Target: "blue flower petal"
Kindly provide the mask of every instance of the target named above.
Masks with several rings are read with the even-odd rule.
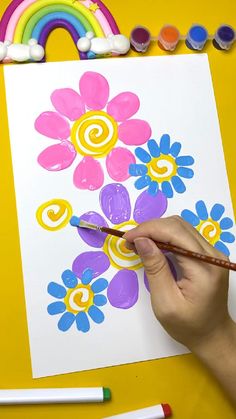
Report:
[[[48,293],[52,296],[56,298],[57,298],[61,299],[65,297],[67,293],[66,289],[61,285],[54,282],[50,282],[47,289]]]
[[[97,306],[103,306],[107,303],[107,299],[106,296],[105,296],[101,294],[96,294],[98,295],[95,295],[93,299],[93,303]]]
[[[159,189],[159,186],[157,182],[156,181],[152,181],[149,186],[148,189],[148,193],[153,196],[157,196],[156,195]]]
[[[192,169],[185,167],[178,167],[177,171],[178,175],[185,178],[189,178],[189,179],[193,177],[194,175],[194,171]]]
[[[171,179],[172,184],[174,188],[177,193],[181,193],[185,192],[186,188],[182,180],[177,176],[173,176]]]
[[[58,323],[58,326],[59,330],[63,331],[67,331],[72,325],[75,319],[75,315],[73,313],[69,312],[65,312],[60,319]]]
[[[172,198],[173,196],[173,190],[171,185],[168,181],[164,181],[163,183],[162,181],[162,185],[161,188],[164,195],[168,198]]]
[[[233,243],[235,241],[235,237],[232,233],[228,232],[222,232],[220,236],[220,239],[224,242],[229,243]]]
[[[233,220],[231,218],[227,217],[223,218],[220,222],[220,227],[222,230],[226,230],[232,227],[233,225]]]
[[[141,176],[146,174],[148,170],[146,166],[143,164],[130,164],[129,167],[129,174],[132,176]]]
[[[229,250],[226,245],[225,245],[220,241],[219,241],[215,243],[214,247],[218,250],[225,254],[227,256],[231,255],[230,254]]]
[[[170,149],[170,136],[168,134],[164,134],[161,138],[160,141],[160,149],[161,153],[167,155],[169,153]]]
[[[211,218],[215,221],[218,221],[222,216],[225,210],[225,207],[223,205],[219,204],[215,204],[212,208],[211,212],[210,213]]]
[[[85,333],[89,331],[90,329],[90,325],[88,317],[86,313],[84,312],[79,312],[76,316],[76,321],[77,329]]]
[[[170,149],[170,153],[173,157],[177,157],[181,149],[181,144],[178,142],[174,142],[171,147]]]
[[[181,212],[181,216],[182,218],[193,226],[195,227],[200,224],[200,219],[191,211],[187,209],[186,209]]]
[[[151,183],[151,179],[150,176],[146,175],[144,176],[143,176],[136,180],[134,184],[136,188],[137,189],[139,190],[144,188],[150,184]]]
[[[155,158],[160,156],[160,149],[157,143],[154,139],[152,139],[147,142],[147,143],[149,151],[151,155],[151,156]]]
[[[66,305],[61,301],[57,301],[48,305],[47,310],[49,315],[54,315],[65,312],[66,308]]]
[[[104,290],[108,287],[108,282],[107,280],[103,278],[100,278],[96,280],[91,286],[91,288],[94,293],[98,293],[103,291]]]
[[[138,147],[135,149],[135,153],[136,157],[144,163],[147,163],[151,161],[151,157],[148,152],[143,149],[144,148]]]
[[[76,276],[70,269],[66,270],[62,273],[61,277],[65,286],[68,288],[75,288],[77,286],[78,282],[78,280]]]
[[[88,284],[92,281],[93,277],[93,270],[89,268],[88,268],[84,270],[82,274],[82,278],[81,281],[83,285],[87,285]]]
[[[193,164],[194,162],[194,160],[192,156],[180,156],[178,157],[177,157],[175,161],[178,166],[189,166]]]
[[[195,206],[196,208],[197,214],[201,220],[207,220],[208,218],[208,212],[205,204],[204,201],[201,200],[197,202]]]
[[[93,305],[89,308],[88,313],[89,315],[95,323],[101,323],[103,322],[105,317],[102,311],[97,307]]]

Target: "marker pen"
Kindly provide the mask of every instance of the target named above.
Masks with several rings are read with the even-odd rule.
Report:
[[[161,419],[166,418],[172,415],[172,412],[170,407],[169,404],[160,404],[158,405],[157,405],[138,410],[132,411],[133,412],[128,412],[121,414],[104,418],[105,419]]]
[[[47,388],[35,389],[24,389],[4,390],[0,390],[0,405],[27,404],[41,404],[84,403],[94,403],[107,401],[111,399],[111,393],[108,388],[98,387],[92,388],[53,388],[45,389]]]

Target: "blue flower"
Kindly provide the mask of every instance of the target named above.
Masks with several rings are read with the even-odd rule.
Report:
[[[224,243],[233,243],[235,240],[235,235],[228,231],[233,225],[233,222],[231,218],[227,217],[222,218],[225,211],[225,207],[219,203],[214,204],[209,214],[206,206],[204,202],[200,200],[195,204],[196,214],[190,210],[186,209],[182,211],[181,215],[183,219],[191,224],[201,233],[204,238],[218,250],[222,252],[227,256],[229,256],[230,252],[228,248]]]
[[[136,157],[143,163],[130,164],[129,169],[129,174],[138,178],[135,182],[135,186],[137,190],[147,188],[149,194],[155,196],[160,188],[167,198],[173,198],[173,188],[177,193],[181,193],[185,192],[186,188],[182,178],[191,179],[194,175],[194,171],[187,166],[193,165],[194,161],[193,156],[179,156],[181,145],[179,142],[174,142],[171,146],[170,141],[170,137],[167,133],[161,137],[159,146],[154,139],[147,141],[148,151],[141,147],[137,147],[135,150]]]
[[[99,324],[103,322],[105,317],[102,311],[98,307],[104,306],[107,302],[107,297],[100,293],[107,288],[108,282],[106,279],[102,278],[97,279],[91,284],[93,277],[93,271],[89,268],[83,271],[81,282],[79,282],[75,274],[69,269],[64,271],[61,276],[64,286],[54,282],[50,282],[47,290],[49,294],[58,300],[48,305],[47,310],[50,315],[55,315],[63,313],[58,322],[58,329],[62,331],[67,331],[75,321],[78,330],[82,332],[88,332],[90,329],[90,319],[94,322]]]

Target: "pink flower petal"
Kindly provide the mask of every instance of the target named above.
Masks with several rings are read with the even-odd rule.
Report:
[[[85,105],[83,100],[79,94],[75,91],[73,89],[67,88],[63,88],[65,89],[59,89],[54,91],[51,96],[51,101],[56,110],[60,113],[68,118],[72,121],[79,119],[81,115],[85,113]]]
[[[49,111],[43,113],[39,115],[35,122],[35,128],[39,133],[44,135],[50,138],[61,140],[63,140],[67,139],[70,135],[70,126],[68,122],[61,116],[58,113]]]
[[[76,187],[80,189],[84,189],[93,191],[99,189],[103,184],[104,180],[104,176],[102,168],[99,162],[91,157],[89,156],[85,156],[76,168],[74,174],[73,180]]]
[[[112,150],[109,154],[106,159],[106,164],[107,170],[111,178],[115,180],[116,181],[120,181],[120,182],[124,181],[130,177],[129,172],[129,166],[131,163],[135,163],[135,160],[136,161],[134,156],[130,151],[126,149],[121,147],[117,147]]]
[[[100,110],[104,108],[107,103],[109,95],[109,85],[105,77],[98,73],[89,71],[84,73],[80,80],[79,85],[81,95],[87,107],[93,110]]]
[[[38,157],[38,162],[41,166],[47,170],[52,171],[59,171],[64,169],[70,166],[73,162],[77,154],[73,145],[67,141],[63,141],[57,145],[53,145],[45,149]]]
[[[138,110],[140,106],[140,102],[138,96],[135,94],[131,92],[124,92],[119,94],[110,101],[107,106],[107,111],[116,121],[121,122],[133,116]]]
[[[141,145],[145,143],[146,141],[150,139],[151,135],[151,127],[146,121],[138,119],[132,119],[126,121],[119,125],[118,130],[118,134],[119,138],[124,144],[131,145]]]

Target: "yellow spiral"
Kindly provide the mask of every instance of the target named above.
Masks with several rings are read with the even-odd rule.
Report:
[[[37,210],[36,215],[37,220],[41,227],[47,230],[51,231],[55,231],[65,227],[68,223],[72,215],[72,208],[68,201],[61,199],[53,199],[42,204]]]
[[[96,158],[100,158],[106,156],[115,145],[118,139],[118,129],[116,121],[109,115],[105,112],[101,111],[89,111],[83,115],[75,122],[72,128],[71,134],[71,138],[74,145],[77,151],[82,155],[86,156],[88,155]]]
[[[76,288],[68,290],[67,294],[64,299],[64,301],[66,305],[67,311],[69,311],[75,314],[81,311],[88,311],[88,310],[93,303],[94,294],[89,285],[78,284]]]
[[[156,158],[152,158],[150,162],[147,165],[148,170],[148,174],[151,178],[151,179],[159,182],[160,183],[164,181],[169,181],[177,172],[177,166],[175,162],[175,160],[172,156],[168,155],[161,154],[160,156]]]
[[[200,233],[209,243],[213,245],[220,239],[221,229],[218,223],[219,222],[214,221],[210,218],[207,220],[205,220],[200,223],[197,227],[197,229]]]

